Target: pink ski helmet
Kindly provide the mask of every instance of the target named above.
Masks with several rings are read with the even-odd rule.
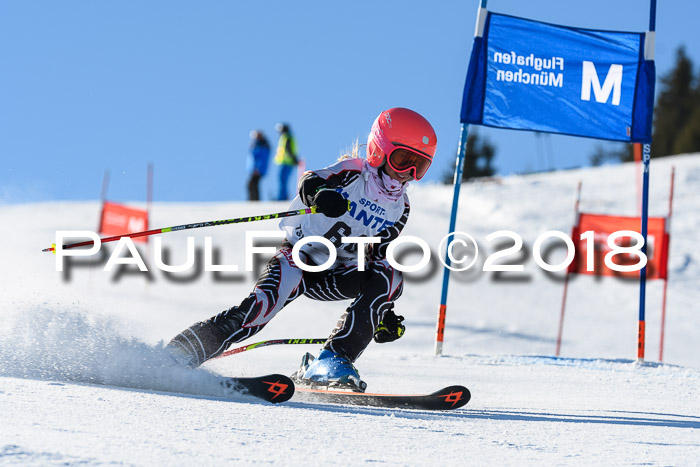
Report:
[[[431,164],[436,151],[437,140],[435,132],[431,125],[423,116],[409,109],[397,107],[381,112],[374,122],[372,126],[367,145],[367,160],[372,167],[380,167],[386,163],[397,172],[412,172],[413,178],[419,180],[424,176]]]

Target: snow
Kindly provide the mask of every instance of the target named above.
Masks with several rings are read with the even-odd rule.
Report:
[[[658,363],[662,282],[648,282],[646,364],[635,363],[639,287],[637,283],[575,275],[570,282],[561,357],[553,358],[562,293],[561,273],[548,276],[535,264],[530,253],[535,239],[546,230],[571,231],[576,184],[582,180],[581,211],[607,214],[636,215],[635,166],[629,164],[508,178],[463,185],[457,229],[474,235],[483,251],[477,264],[496,249],[484,237],[504,228],[520,234],[529,253],[514,257],[526,266],[522,273],[454,273],[450,284],[444,357],[433,357],[433,343],[442,276],[440,269],[420,280],[414,272],[397,304],[397,312],[406,317],[407,335],[393,344],[372,344],[356,363],[371,392],[421,393],[460,382],[470,388],[473,398],[465,408],[447,413],[353,407],[292,401],[276,407],[259,401],[225,399],[214,382],[216,375],[250,375],[294,372],[303,352],[319,350],[313,346],[266,347],[211,362],[195,372],[171,367],[163,354],[162,345],[182,329],[238,303],[249,291],[256,277],[250,272],[214,274],[199,272],[180,282],[154,268],[146,281],[144,274],[105,272],[97,265],[71,268],[69,278],[55,270],[55,256],[39,251],[54,242],[56,230],[94,230],[99,214],[99,202],[51,202],[0,206],[1,283],[0,298],[0,464],[45,465],[122,463],[132,465],[240,464],[259,463],[304,464],[377,462],[402,465],[605,464],[697,465],[700,454],[700,289],[700,252],[695,244],[700,216],[700,155],[686,155],[652,161],[650,216],[666,216],[671,165],[676,171],[664,360]],[[326,337],[347,304],[300,299],[283,310],[267,327],[246,343],[275,338]],[[193,236],[200,251],[207,235],[221,254],[218,264],[244,264],[245,230],[276,230],[274,220],[245,225],[231,225],[162,235],[163,245],[172,251],[171,265],[185,261],[186,237]],[[439,241],[446,235],[452,188],[438,185],[411,186],[412,214],[405,234],[424,238],[436,257]],[[285,203],[154,204],[151,225],[157,227],[283,211]],[[152,244],[140,247],[148,264],[153,264]]]

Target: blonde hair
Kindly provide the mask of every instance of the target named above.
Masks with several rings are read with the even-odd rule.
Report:
[[[349,159],[362,158],[361,151],[366,145],[359,145],[359,139],[356,139],[353,144],[351,149],[345,149],[340,155],[338,159],[340,161]]]

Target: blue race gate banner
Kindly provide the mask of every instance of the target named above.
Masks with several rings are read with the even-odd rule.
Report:
[[[488,12],[482,37],[475,37],[464,91],[461,115],[461,122],[494,127],[556,133],[627,142],[651,142],[655,71],[653,60],[645,60],[645,33],[615,32],[566,27]]]

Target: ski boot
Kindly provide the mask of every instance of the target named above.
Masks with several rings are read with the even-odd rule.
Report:
[[[175,366],[190,368],[194,368],[199,367],[200,363],[197,355],[188,351],[180,342],[170,342],[164,349],[171,363],[175,364]]]
[[[365,382],[361,380],[359,374],[356,369],[348,359],[327,349],[323,349],[316,359],[312,354],[307,353],[303,356],[300,368],[292,377],[295,382],[309,387],[322,389],[343,390],[358,392],[364,392],[367,386]]]

